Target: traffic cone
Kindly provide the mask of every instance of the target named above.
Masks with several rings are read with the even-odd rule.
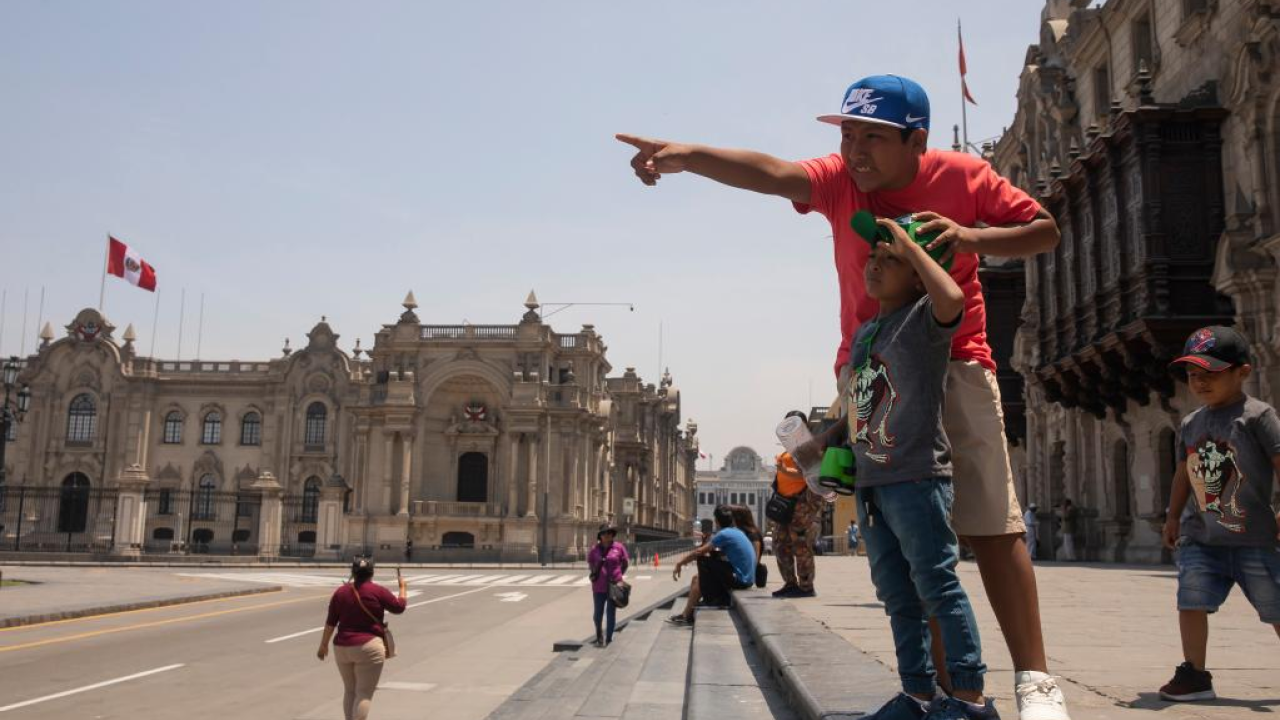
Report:
[[[660,565],[660,561],[659,556],[656,551],[654,554],[653,564],[654,568],[658,568]]]

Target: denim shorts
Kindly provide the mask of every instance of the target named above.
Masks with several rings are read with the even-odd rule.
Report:
[[[1238,584],[1264,624],[1280,624],[1280,549],[1273,547],[1238,547],[1210,546],[1184,541],[1177,551],[1178,583],[1177,603],[1179,610],[1194,610],[1215,612],[1226,599],[1232,587]]]

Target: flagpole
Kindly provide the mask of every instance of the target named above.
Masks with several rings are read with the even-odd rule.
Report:
[[[27,327],[27,321],[29,306],[29,287],[24,290],[23,320],[22,325],[22,332],[20,340],[20,357],[25,357],[25,346]]]
[[[111,235],[108,233],[108,241],[104,255],[104,259],[102,265],[102,270],[100,290],[100,297],[98,309],[101,314],[103,311],[105,296],[105,281],[107,274],[107,266],[109,262],[110,245]]]
[[[3,340],[7,311],[7,288],[0,292],[0,356],[3,356]]]
[[[967,131],[967,110],[965,94],[965,82],[964,75],[961,73],[961,97],[960,97],[962,108],[962,133],[963,149],[966,154],[970,152],[970,148]],[[958,40],[962,50],[962,31],[960,18],[957,18]]]
[[[198,325],[197,348],[194,360],[198,362],[201,358],[202,348],[202,338],[204,317],[205,301],[205,295],[202,291],[200,303],[200,311]]]
[[[180,314],[178,338],[177,354],[176,361],[181,362],[181,357],[183,334],[183,326],[185,314],[185,287],[181,291],[180,310]]]
[[[158,319],[160,303],[160,295],[158,287],[156,291],[155,305],[153,317],[153,325],[150,352],[150,356],[153,360],[155,357],[155,352],[156,340],[158,332]]]

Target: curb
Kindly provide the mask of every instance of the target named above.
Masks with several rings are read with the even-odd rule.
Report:
[[[633,620],[647,619],[652,613],[665,606],[673,603],[688,594],[689,588],[685,586],[618,621],[615,626],[615,633],[622,632]],[[576,641],[559,641],[553,644],[553,652],[574,652],[594,642],[596,636],[592,635],[580,642]]]
[[[265,586],[238,590],[120,604],[24,616],[0,618],[0,629],[40,624],[57,621],[111,614],[130,611],[164,607],[282,591],[282,586]]]
[[[806,720],[850,720],[866,716],[896,693],[899,680],[889,669],[817,621],[796,611],[788,601],[762,597],[745,598],[733,593],[733,609],[744,622],[771,673],[784,693],[790,697],[799,715]]]

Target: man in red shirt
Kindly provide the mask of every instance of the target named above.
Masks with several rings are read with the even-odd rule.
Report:
[[[945,245],[952,261],[951,274],[967,296],[963,321],[953,340],[944,423],[954,451],[955,480],[954,529],[974,553],[988,594],[1015,665],[1015,684],[1021,720],[1070,720],[1061,694],[1047,669],[1034,571],[1025,547],[1023,524],[1008,459],[995,366],[986,337],[985,307],[977,271],[981,254],[1011,257],[1030,256],[1054,249],[1060,236],[1055,222],[1032,198],[997,174],[987,162],[968,154],[927,149],[930,107],[924,90],[910,79],[888,75],[867,77],[847,88],[840,112],[817,119],[841,127],[840,152],[796,163],[753,151],[665,141],[620,134],[616,138],[638,149],[630,164],[645,185],[655,185],[664,173],[690,172],[735,187],[789,199],[801,214],[816,210],[831,222],[841,301],[841,342],[834,361],[842,399],[848,384],[850,343],[859,326],[877,315],[878,304],[866,294],[863,275],[871,247],[850,228],[851,217],[860,209],[890,219],[910,214],[925,222],[918,232],[940,232],[930,249]]]

